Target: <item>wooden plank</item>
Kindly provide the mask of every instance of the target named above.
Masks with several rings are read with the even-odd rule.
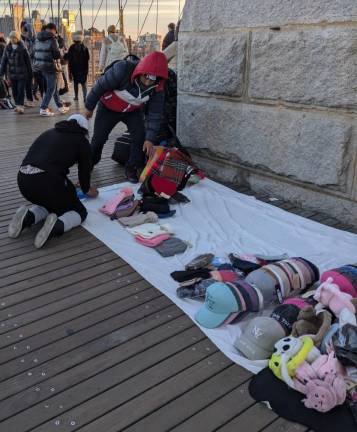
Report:
[[[30,349],[36,350],[51,343],[66,348],[66,336],[74,331],[78,332],[87,329],[95,336],[98,325],[103,322],[110,322],[110,319],[115,318],[121,313],[121,318],[127,312],[134,308],[147,302],[147,310],[151,309],[150,302],[162,296],[158,291],[149,287],[144,293],[140,293],[123,298],[102,307],[100,301],[95,305],[90,304],[88,305],[84,304],[82,308],[81,315],[77,318],[73,319],[71,313],[68,314],[69,320],[66,320],[66,316],[61,317],[61,322],[57,325],[56,318],[48,317],[48,329],[27,338],[25,340],[19,339],[19,332],[14,335],[8,333],[2,343],[3,348],[0,351],[0,365],[23,355]],[[136,282],[138,288],[149,284],[145,281]],[[11,343],[16,344],[14,349]],[[40,359],[41,363],[45,360]],[[53,329],[50,325],[54,325]],[[7,371],[10,368],[6,367]]]
[[[230,432],[239,428],[239,430],[253,432],[258,432],[260,431],[278,417],[275,413],[262,404],[258,403],[249,408],[240,415],[236,417],[232,420],[222,427],[217,430],[223,432]]]
[[[16,418],[12,417],[0,423],[0,427],[9,432],[27,431],[33,428],[37,432],[48,432],[54,425],[54,416],[60,419],[60,423],[56,429],[60,432],[68,430],[68,426],[74,418],[78,426],[97,418],[99,413],[108,411],[112,407],[129,400],[161,382],[172,375],[178,373],[211,356],[206,350],[207,342],[205,341],[192,344],[192,340],[181,335],[170,339],[164,344],[165,351],[157,345],[140,354],[93,377],[58,394],[54,391],[51,399],[52,411],[44,410],[42,402],[17,414]],[[50,389],[45,387],[39,390],[49,395]],[[215,353],[212,358],[223,358],[222,353]]]
[[[156,430],[158,431],[169,430],[195,414],[199,411],[208,406],[248,380],[251,375],[248,371],[236,365],[230,365],[225,369],[201,384],[196,385],[196,386],[182,395],[168,402],[169,398],[174,396],[170,393],[164,396],[165,405],[157,409],[151,409],[152,412],[141,420],[137,422],[127,429],[127,432],[138,432],[146,430]],[[151,405],[151,397],[149,401],[147,405]],[[153,388],[153,393],[156,389],[157,388]]]
[[[44,380],[38,380],[30,387],[18,394],[6,399],[0,403],[0,422],[15,415],[19,412],[37,405],[48,398],[47,392],[34,392],[34,388],[56,388],[56,394],[66,391],[71,392],[74,385],[79,385],[90,379],[94,379],[100,373],[104,375],[108,374],[113,367],[118,368],[121,363],[126,362],[126,365],[132,359],[139,355],[148,356],[153,351],[152,347],[163,348],[171,339],[170,346],[174,347],[172,339],[177,339],[176,351],[182,349],[181,340],[190,341],[194,336],[196,340],[202,340],[204,337],[187,319],[185,320],[181,317],[172,322],[168,320],[167,315],[163,315],[160,321],[165,324],[157,327],[158,320],[145,320],[149,327],[145,329],[145,333],[137,336],[131,340],[119,341],[111,349],[90,358],[76,365],[72,361],[72,367]],[[130,377],[133,372],[129,367],[126,375]],[[49,374],[53,373],[50,365],[46,365]],[[126,376],[120,375],[115,379],[123,380]],[[161,350],[161,354],[156,358],[161,358],[166,353]],[[53,366],[58,372],[58,360]],[[150,356],[150,364],[154,361],[154,357]],[[155,324],[157,325],[151,331],[150,328]],[[137,328],[134,330],[138,331],[138,324],[135,323]],[[143,325],[140,330],[144,330]]]
[[[207,432],[216,430],[230,420],[251,406],[255,404],[255,402],[250,396],[248,390],[249,381],[244,383],[230,392],[185,421],[170,430],[177,432],[208,431]],[[250,431],[250,429],[238,428],[233,430]]]
[[[305,426],[299,425],[300,424],[290,422],[282,418],[279,418],[261,431],[263,432],[307,432],[308,430],[309,429]]]

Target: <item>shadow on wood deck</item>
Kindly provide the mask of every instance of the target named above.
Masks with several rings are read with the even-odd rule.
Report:
[[[18,190],[16,182],[17,169],[28,147],[37,135],[58,121],[60,117],[40,118],[37,109],[29,109],[23,117],[7,111],[0,111],[0,174],[1,190],[0,213],[0,378],[0,428],[1,432],[50,431],[112,432],[123,431],[182,431],[301,432],[307,428],[286,422],[263,406],[254,402],[247,391],[251,374],[227,359],[181,311],[120,258],[84,229],[78,228],[40,250],[33,248],[34,230],[26,232],[17,240],[7,238],[7,225],[14,211],[24,201]],[[94,182],[101,187],[123,180],[123,171],[109,158],[113,147],[107,143],[103,159],[94,172]],[[319,220],[319,215],[308,214],[285,203],[272,202],[284,208]]]

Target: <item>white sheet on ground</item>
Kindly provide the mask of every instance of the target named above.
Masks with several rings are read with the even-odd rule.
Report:
[[[161,219],[163,223],[171,223],[176,236],[191,243],[192,247],[183,254],[170,258],[162,258],[156,251],[138,244],[128,232],[116,221],[112,221],[97,210],[115,195],[118,190],[130,184],[124,183],[101,188],[99,197],[94,200],[84,200],[88,211],[88,217],[83,226],[127,262],[140,274],[175,303],[194,321],[195,312],[201,307],[201,303],[194,300],[182,300],[176,297],[177,283],[171,278],[170,273],[176,270],[183,270],[186,263],[201,253],[211,252],[220,257],[227,258],[228,253],[238,251],[248,253],[273,254],[287,253],[291,256],[303,256],[319,266],[320,272],[344,264],[357,262],[357,235],[334,229],[298,216],[234,191],[213,181],[207,179],[197,185],[185,189],[184,193],[190,198],[191,203],[173,206],[177,211],[175,217],[168,219]],[[221,351],[233,361],[255,373],[266,365],[265,361],[250,361],[238,354],[233,345],[234,341],[241,333],[244,322],[215,330],[201,329]]]

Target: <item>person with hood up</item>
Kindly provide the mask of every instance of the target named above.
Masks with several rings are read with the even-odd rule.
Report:
[[[78,96],[79,84],[81,84],[83,95],[84,101],[85,103],[87,92],[87,88],[86,84],[89,67],[89,51],[87,47],[83,44],[83,33],[73,33],[72,37],[74,42],[70,47],[67,55],[68,63],[69,70],[70,80],[73,80],[75,96],[74,100],[78,102]]]
[[[55,115],[49,108],[50,101],[53,97],[58,110],[62,115],[68,112],[68,107],[64,106],[59,97],[58,91],[56,83],[58,73],[62,73],[62,69],[59,61],[61,57],[58,43],[56,39],[56,35],[57,31],[54,23],[48,23],[44,30],[38,33],[35,43],[34,64],[34,71],[40,71],[46,83],[46,90],[40,108],[40,115],[48,117]]]
[[[10,238],[17,238],[24,229],[45,220],[44,224],[37,234],[34,243],[36,248],[41,248],[49,238],[59,236],[82,223],[86,219],[87,213],[86,209],[77,196],[76,188],[68,178],[69,170],[73,165],[78,164],[78,178],[82,192],[93,198],[98,195],[97,189],[91,185],[91,154],[89,142],[87,138],[88,130],[88,120],[79,114],[74,114],[64,121],[58,122],[55,127],[41,134],[30,147],[20,167],[17,179],[20,192],[32,205],[28,207],[24,205],[17,210],[8,227],[8,234]]]
[[[11,82],[12,91],[16,106],[14,111],[19,114],[24,114],[24,104],[26,80],[30,78],[32,79],[32,69],[30,57],[25,46],[21,40],[19,32],[13,31],[9,34],[10,43],[6,47],[1,61],[0,70],[0,76],[4,76],[6,72]]]
[[[129,54],[128,49],[125,38],[119,35],[114,25],[110,25],[108,28],[108,36],[104,38],[101,47],[99,59],[99,70],[102,71],[109,65],[115,61],[122,60]]]
[[[168,77],[168,67],[165,55],[161,52],[151,52],[139,62],[135,62],[127,60],[118,61],[99,78],[87,97],[85,105],[87,118],[92,117],[94,109],[98,103],[94,127],[94,133],[91,141],[93,165],[95,165],[100,161],[103,147],[110,133],[119,122],[123,122],[127,126],[132,142],[129,159],[125,171],[128,180],[133,183],[138,183],[138,169],[144,166],[144,151],[148,155],[154,144],[159,130],[163,113],[164,101],[164,91],[165,83]],[[145,104],[146,106],[145,125],[143,111]]]

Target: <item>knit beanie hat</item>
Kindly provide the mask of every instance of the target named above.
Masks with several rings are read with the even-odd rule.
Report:
[[[78,125],[84,129],[88,131],[89,126],[89,122],[88,121],[83,115],[79,114],[73,114],[66,120],[69,121],[73,120],[77,121]]]
[[[15,38],[19,41],[21,40],[20,35],[20,33],[19,32],[14,30],[15,31],[11,31],[9,35],[9,38]]]
[[[78,31],[73,33],[72,34],[72,39],[73,41],[77,41],[82,42],[84,39],[84,35],[82,31]]]
[[[166,240],[159,245],[160,246],[155,247],[155,249],[161,256],[166,257],[171,257],[175,255],[181,254],[185,252],[187,248],[187,244],[180,239],[175,237],[173,237],[167,240]]]

